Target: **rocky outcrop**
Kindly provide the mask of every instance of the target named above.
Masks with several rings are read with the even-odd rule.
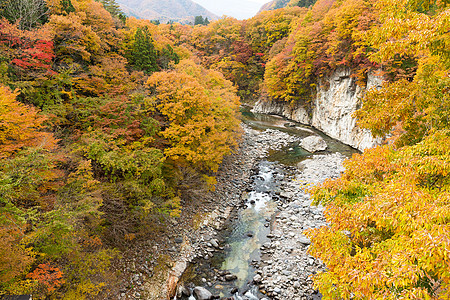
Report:
[[[310,125],[325,133],[331,137],[360,150],[371,148],[381,143],[381,139],[373,138],[369,130],[359,128],[356,124],[356,120],[353,116],[354,112],[362,106],[361,99],[365,90],[356,84],[356,79],[350,76],[352,72],[348,69],[342,69],[334,72],[334,74],[326,79],[318,85],[317,92],[315,97],[308,108],[300,105],[293,106],[286,102],[264,101],[258,101],[252,111],[259,113],[273,114],[280,115],[300,123]],[[382,85],[382,79],[374,74],[368,74],[367,88],[378,87]]]

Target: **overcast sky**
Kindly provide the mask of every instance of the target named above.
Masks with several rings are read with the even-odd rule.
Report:
[[[219,16],[225,15],[234,17],[238,19],[244,19],[253,17],[259,10],[263,4],[270,2],[270,0],[192,0],[201,5],[213,13]]]

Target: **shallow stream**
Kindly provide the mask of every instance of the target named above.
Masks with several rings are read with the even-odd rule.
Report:
[[[357,151],[335,140],[312,128],[292,122],[280,117],[252,113],[244,108],[242,115],[242,120],[253,129],[261,131],[268,129],[273,129],[285,132],[299,139],[312,135],[320,135],[328,145],[327,150],[313,154],[303,149],[295,142],[279,150],[271,150],[265,159],[259,161],[252,172],[251,186],[241,194],[242,206],[236,209],[226,229],[221,231],[217,239],[219,245],[207,245],[220,249],[209,256],[194,260],[180,280],[188,287],[201,286],[205,287],[214,295],[237,300],[244,299],[264,299],[268,297],[260,293],[259,289],[251,283],[255,275],[255,264],[264,260],[260,250],[262,245],[270,241],[270,233],[273,219],[277,211],[277,201],[282,201],[281,183],[290,176],[289,172],[303,160],[317,154],[332,153],[338,152],[348,157]],[[195,299],[192,295],[189,299]]]

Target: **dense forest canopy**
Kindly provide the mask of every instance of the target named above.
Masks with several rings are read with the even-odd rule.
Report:
[[[367,91],[362,108],[355,115],[360,125],[371,130],[374,135],[389,136],[388,144],[357,155],[346,163],[347,170],[342,177],[314,189],[314,199],[327,204],[327,218],[331,226],[309,232],[314,242],[311,252],[326,263],[328,272],[317,275],[315,282],[326,298],[406,298],[433,299],[450,297],[449,251],[450,247],[449,140],[450,3],[446,0],[430,1],[344,0],[292,1],[284,8],[262,12],[253,18],[241,21],[231,18],[190,26],[174,23],[154,25],[150,21],[124,17],[114,0],[3,0],[0,7],[0,294],[34,293],[35,298],[91,299],[101,295],[114,280],[108,270],[112,259],[151,229],[156,216],[178,216],[183,202],[192,200],[191,186],[206,190],[214,185],[214,175],[223,158],[237,147],[239,135],[238,102],[264,98],[269,100],[309,105],[317,89],[334,70],[347,67],[362,88],[369,73],[376,72],[385,79],[383,87]]]

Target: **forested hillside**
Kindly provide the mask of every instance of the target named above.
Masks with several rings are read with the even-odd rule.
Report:
[[[91,299],[105,288],[105,281],[114,281],[109,270],[110,260],[119,255],[119,251],[152,230],[156,215],[178,216],[183,192],[191,183],[206,190],[214,181],[213,175],[224,156],[236,146],[239,131],[236,115],[239,103],[235,88],[219,72],[207,69],[195,63],[191,52],[179,41],[180,35],[191,30],[178,24],[155,26],[148,21],[123,18],[112,1],[100,2],[90,0],[46,1],[3,1],[0,24],[0,111],[1,132],[0,137],[0,237],[0,293],[15,294],[33,293],[36,299],[45,297],[75,299]],[[28,6],[28,13],[21,16],[18,4]]]
[[[331,226],[309,231],[313,244],[310,252],[327,264],[328,271],[315,276],[315,283],[326,299],[445,299],[450,297],[450,146],[449,114],[450,110],[450,2],[446,0],[409,1],[323,0],[303,6],[294,1],[285,8],[262,12],[249,20],[223,18],[208,25],[153,24],[149,21],[123,17],[114,0],[6,0],[0,8],[0,295],[33,293],[35,298],[93,299],[114,284],[116,275],[110,271],[111,261],[147,234],[159,217],[178,217],[182,204],[191,201],[190,188],[206,191],[215,185],[214,175],[222,161],[238,144],[239,132],[238,109],[240,100],[251,102],[259,98],[309,106],[321,78],[340,68],[348,68],[359,85],[364,86],[369,72],[376,72],[386,80],[381,88],[369,90],[365,95],[362,107],[355,115],[360,126],[370,129],[374,135],[389,137],[386,144],[358,155],[347,161],[344,176],[312,189],[315,200],[327,205],[326,217]]]

